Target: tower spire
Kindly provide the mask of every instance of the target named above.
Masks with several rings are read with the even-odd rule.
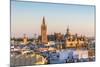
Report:
[[[66,33],[69,37],[70,34],[71,36],[69,26],[68,24],[66,31]]]
[[[47,36],[47,27],[45,23],[45,17],[43,15],[43,18],[41,28],[41,33],[42,41],[41,39],[42,43],[48,43]]]
[[[69,33],[69,24],[67,27],[67,33]]]
[[[45,24],[45,17],[43,15],[43,24]]]

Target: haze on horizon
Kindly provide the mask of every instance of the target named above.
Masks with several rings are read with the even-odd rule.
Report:
[[[34,35],[35,34],[40,35],[41,31],[41,27],[43,16],[45,17],[45,21],[47,25],[48,34],[53,34],[55,32],[61,32],[63,34],[67,33],[66,32],[67,26],[69,26],[70,32],[73,34],[78,33],[79,35],[83,34],[81,35],[91,36],[95,36],[95,6],[91,5],[78,5],[64,4],[60,4],[46,3],[30,2],[13,1],[11,1],[11,37],[23,37],[23,34],[27,34],[29,37],[33,37]]]

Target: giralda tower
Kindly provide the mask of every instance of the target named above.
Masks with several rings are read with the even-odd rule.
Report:
[[[48,43],[47,34],[47,25],[45,23],[45,18],[44,16],[42,21],[41,28],[41,38],[42,36],[41,40],[42,38],[42,43],[47,44]]]

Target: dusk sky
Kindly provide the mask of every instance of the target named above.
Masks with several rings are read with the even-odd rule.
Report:
[[[14,37],[12,36],[19,37],[23,37],[24,32],[26,34],[28,35],[26,36],[33,37],[35,33],[39,35],[40,35],[41,31],[41,27],[43,16],[45,17],[45,21],[47,25],[48,34],[53,34],[55,32],[62,32],[60,33],[64,34],[66,33],[66,29],[68,25],[72,34],[78,33],[80,36],[80,34],[88,36],[94,36],[95,34],[95,6],[91,5],[80,5],[64,4],[60,4],[46,3],[30,2],[13,1],[11,1],[11,36]]]

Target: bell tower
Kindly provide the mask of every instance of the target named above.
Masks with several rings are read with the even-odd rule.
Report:
[[[47,36],[47,25],[45,23],[45,18],[44,16],[42,21],[41,28],[41,36],[42,38],[41,39],[42,43],[46,43],[44,44],[48,43]]]

